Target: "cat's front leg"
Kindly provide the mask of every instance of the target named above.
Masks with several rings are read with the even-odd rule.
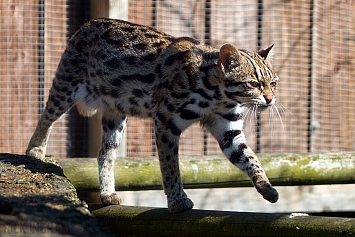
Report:
[[[258,192],[267,200],[272,203],[275,203],[278,199],[278,192],[272,186],[256,155],[246,143],[245,136],[242,130],[243,126],[243,121],[240,114],[238,114],[234,109],[225,114],[215,115],[206,120],[203,124],[219,142],[220,147],[225,155],[230,161],[233,164],[249,176]]]
[[[155,119],[156,142],[158,150],[160,166],[162,177],[164,191],[167,196],[168,208],[169,213],[176,213],[184,211],[193,208],[193,202],[189,199],[184,191],[179,168],[178,147],[179,139],[181,131],[172,121],[173,120],[168,121],[161,115]]]

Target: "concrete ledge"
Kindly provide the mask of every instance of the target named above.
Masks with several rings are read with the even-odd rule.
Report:
[[[148,237],[167,236],[171,237],[192,236],[216,237],[233,236],[320,236],[324,237],[329,236],[352,236],[355,231],[355,219],[330,217],[308,216],[305,214],[276,214],[254,213],[219,211],[191,210],[176,214],[169,214],[167,209],[163,208],[120,206],[109,206],[95,210],[92,212],[100,222],[108,227],[111,232],[118,236],[133,236]]]

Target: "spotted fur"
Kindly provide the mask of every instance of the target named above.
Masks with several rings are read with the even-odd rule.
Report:
[[[102,146],[98,158],[101,200],[105,205],[120,204],[122,200],[115,191],[113,169],[116,156],[116,151],[126,125],[127,116],[152,117],[155,125],[156,138],[164,190],[167,197],[169,211],[174,213],[193,208],[193,203],[184,192],[178,164],[178,146],[181,133],[193,123],[198,122],[216,138],[225,156],[235,165],[249,176],[257,190],[267,201],[274,202],[278,201],[278,193],[271,185],[259,161],[251,148],[247,146],[243,131],[243,110],[252,107],[261,111],[275,104],[274,92],[279,79],[270,65],[269,54],[272,46],[257,52],[236,49],[233,45],[225,44],[219,49],[206,45],[188,37],[176,38],[151,28],[119,20],[99,19],[88,22],[71,38],[58,66],[46,106],[40,118],[36,129],[29,143],[26,154],[42,159],[45,155],[47,142],[53,123],[72,107],[76,105],[81,114],[88,116],[95,114],[99,109],[102,113]]]

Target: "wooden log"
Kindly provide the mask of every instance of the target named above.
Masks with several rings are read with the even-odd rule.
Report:
[[[305,214],[275,214],[234,212],[220,211],[196,210],[191,210],[176,214],[169,214],[166,208],[116,206],[105,207],[92,212],[99,221],[117,236],[131,236],[148,237],[167,236],[171,237],[190,236],[218,237],[229,236],[320,236],[324,237],[329,236],[351,236],[355,231],[355,219],[347,218],[323,217],[309,216]]]
[[[268,176],[273,185],[279,186],[329,184],[355,183],[355,153],[325,153],[323,154],[260,154],[259,157]],[[248,177],[234,166],[225,158],[221,156],[190,156],[180,158],[180,168],[185,188],[205,188],[228,187],[244,187],[252,185]],[[115,172],[116,190],[132,190],[161,189],[161,179],[158,158],[119,158],[116,163]],[[73,184],[78,191],[99,190],[98,171],[96,159],[80,158],[74,159],[57,159],[65,174]]]
[[[79,236],[94,236],[107,237],[111,236],[107,229],[103,228],[93,216],[84,204],[83,205],[77,196],[75,188],[64,175],[62,170],[53,159],[47,159],[43,161],[23,155],[4,154],[0,154],[0,236],[53,236],[57,237],[64,236],[68,237]]]

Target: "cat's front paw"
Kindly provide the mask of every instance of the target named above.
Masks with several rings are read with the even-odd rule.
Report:
[[[178,213],[183,211],[188,210],[193,208],[194,204],[191,199],[187,198],[181,198],[172,201],[168,203],[168,211],[171,213]]]
[[[278,200],[279,195],[276,189],[271,186],[271,184],[267,183],[263,186],[264,187],[258,189],[259,193],[263,196],[263,198],[267,200],[271,203],[276,203]]]
[[[272,203],[276,203],[278,201],[279,195],[276,189],[271,186],[271,187],[270,191],[263,195],[264,199],[265,199]]]
[[[111,205],[119,205],[121,204],[123,200],[122,199],[119,195],[118,193],[114,192],[115,193],[103,192],[105,193],[100,193],[100,196],[102,204],[106,206]]]

